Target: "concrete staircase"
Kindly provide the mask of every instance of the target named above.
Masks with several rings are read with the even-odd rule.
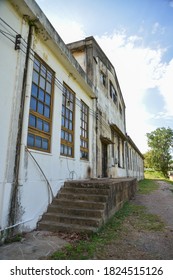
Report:
[[[47,212],[43,216],[41,220],[38,224],[38,230],[54,231],[77,232],[83,232],[88,233],[93,232],[97,232],[100,227],[104,224],[109,215],[109,208],[111,204],[112,190],[110,184],[110,180],[106,185],[105,181],[97,181],[93,180],[89,181],[79,181],[65,182],[64,185],[59,192],[57,196],[49,206]],[[114,213],[116,208],[120,208],[114,207]],[[115,200],[115,197],[112,198]]]

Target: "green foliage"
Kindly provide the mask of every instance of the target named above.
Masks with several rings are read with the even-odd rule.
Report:
[[[153,170],[145,170],[144,175],[145,179],[161,179],[159,180],[165,179],[165,178],[162,172]]]
[[[167,128],[161,127],[163,128],[158,128],[154,131],[150,133],[147,133],[148,142],[148,146],[152,149],[145,155],[146,157],[145,163],[146,167],[148,167],[153,168],[158,171],[161,171],[164,175],[166,177],[168,176],[169,166],[170,166],[172,157],[171,156],[171,150],[173,146],[173,130],[169,128],[165,129]]]

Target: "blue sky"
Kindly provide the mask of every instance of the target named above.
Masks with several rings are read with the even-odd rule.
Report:
[[[66,44],[67,43],[82,39],[88,36],[94,36],[101,47],[111,61],[115,68],[126,105],[127,132],[134,141],[142,153],[148,151],[146,133],[154,130],[159,127],[170,127],[173,129],[173,33],[173,0],[72,0],[35,0],[38,4],[55,28]]]

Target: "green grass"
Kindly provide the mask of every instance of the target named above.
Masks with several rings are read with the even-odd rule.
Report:
[[[155,180],[149,179],[145,179],[139,182],[138,183],[138,188],[139,186],[138,192],[141,194],[148,194],[154,191],[155,190],[157,190],[159,186],[158,186],[157,182],[153,181]]]

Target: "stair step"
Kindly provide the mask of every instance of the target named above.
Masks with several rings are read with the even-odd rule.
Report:
[[[51,204],[48,208],[48,212],[51,213],[60,213],[70,215],[78,216],[82,215],[84,217],[90,217],[101,218],[103,215],[103,210],[90,209],[80,208],[61,208],[63,207],[55,204]]]
[[[106,202],[107,200],[107,196],[105,195],[95,195],[87,194],[83,194],[79,193],[81,194],[64,193],[60,192],[58,195],[58,198],[62,199],[66,199],[78,201],[83,201],[88,202],[86,201],[94,202],[92,201],[97,202]]]
[[[108,189],[108,190],[110,189],[109,185],[104,183],[105,182],[100,182],[96,180],[91,181],[93,182],[89,181],[91,182],[83,181],[84,182],[75,181],[68,181],[64,183],[64,188],[68,187],[71,188],[89,188],[94,189],[92,188],[99,189]],[[112,183],[113,182],[110,182],[110,186]]]
[[[53,213],[55,214],[50,213],[46,213],[43,218],[43,221],[47,221],[52,222],[53,225],[55,222],[69,224],[75,224],[88,226],[99,227],[102,223],[102,219],[100,218],[91,218],[79,216],[66,215],[59,213]]]
[[[69,199],[67,199],[55,198],[52,203],[52,205],[58,204],[59,205],[63,207],[63,206],[66,207],[74,208],[91,209],[103,210],[105,207],[105,203],[99,202],[82,201],[80,200],[72,201]]]
[[[63,187],[60,192],[63,193],[71,193],[76,194],[74,193],[83,194],[87,194],[91,195],[95,194],[100,195],[108,195],[109,193],[109,189],[105,188],[90,188],[82,187],[84,188],[79,187],[74,188],[66,186],[67,187]]]
[[[93,227],[89,226],[85,226],[72,224],[59,223],[55,223],[53,224],[48,221],[41,221],[38,226],[39,230],[45,230],[55,232],[59,231],[62,232],[81,232],[90,233],[97,232],[98,230],[98,228]]]

